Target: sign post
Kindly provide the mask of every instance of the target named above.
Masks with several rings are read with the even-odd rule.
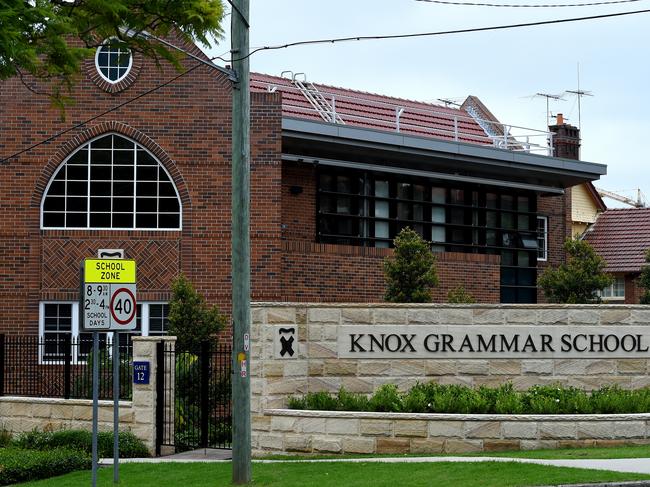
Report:
[[[83,267],[83,280],[81,304],[82,310],[82,330],[93,332],[93,393],[92,486],[96,487],[98,462],[97,439],[99,374],[98,369],[99,332],[113,332],[113,403],[114,407],[113,426],[114,483],[119,483],[119,399],[120,387],[119,380],[120,368],[119,345],[119,332],[136,329],[136,265],[134,260],[114,259],[85,259]]]

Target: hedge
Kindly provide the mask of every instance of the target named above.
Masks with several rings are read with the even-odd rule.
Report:
[[[64,474],[77,470],[91,469],[91,457],[85,453],[77,450],[61,448],[47,451],[27,450],[12,447],[0,448],[0,485],[9,485],[22,482],[47,478]]]

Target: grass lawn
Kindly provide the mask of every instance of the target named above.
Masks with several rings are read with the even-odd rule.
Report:
[[[467,456],[478,456],[499,457],[545,459],[609,459],[632,458],[650,458],[650,445],[633,445],[631,446],[601,447],[569,448],[542,450],[491,452],[486,452],[455,454],[436,454],[370,455],[374,457],[399,457],[403,456],[414,457]],[[363,458],[369,455],[307,455],[303,456],[273,455],[263,457],[264,459],[287,460],[316,459],[357,458]]]
[[[648,480],[650,476],[646,475],[509,463],[486,462],[482,463],[417,463],[413,464],[343,463],[297,463],[253,464],[254,486],[285,487],[307,487],[311,486],[326,487],[356,486],[363,487],[428,486],[445,487],[509,487],[615,481]],[[127,464],[120,467],[120,487],[170,486],[195,487],[229,486],[231,477],[231,463],[209,464],[168,464]],[[35,487],[76,487],[90,484],[90,471],[82,471],[54,478],[20,485]],[[98,486],[112,487],[112,468],[102,468],[100,472]]]

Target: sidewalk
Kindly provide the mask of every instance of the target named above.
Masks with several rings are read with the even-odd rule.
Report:
[[[425,463],[448,462],[515,462],[536,464],[552,466],[604,470],[632,473],[650,474],[650,458],[614,459],[541,459],[494,457],[370,457],[366,458],[314,459],[278,460],[267,460],[261,459],[253,460],[254,463],[272,463],[295,462],[314,463],[319,462],[380,463]],[[232,450],[208,449],[200,449],[163,457],[134,459],[120,459],[120,463],[162,463],[173,462],[182,463],[205,462],[227,462],[231,460]],[[100,465],[112,465],[112,458],[100,459]]]

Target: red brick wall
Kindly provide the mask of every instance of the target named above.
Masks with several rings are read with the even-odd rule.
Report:
[[[538,277],[548,266],[555,267],[565,262],[566,255],[563,248],[564,242],[567,238],[571,236],[571,229],[570,188],[567,188],[565,195],[553,196],[538,196],[537,203],[538,207],[537,210],[539,215],[548,217],[548,259],[546,262],[538,261]],[[538,288],[538,302],[542,303],[546,301],[542,290]]]
[[[284,251],[282,271],[284,287],[282,299],[288,301],[329,302],[382,302],[385,290],[382,262],[384,258],[392,253],[392,249],[386,249],[339,245],[319,244],[295,241],[287,241],[282,243]],[[437,268],[440,285],[433,291],[433,302],[446,302],[448,291],[461,284],[479,303],[498,303],[500,294],[499,282],[500,276],[500,257],[480,254],[448,253],[438,254]]]
[[[639,286],[637,280],[639,276],[638,272],[633,274],[627,274],[624,276],[625,280],[625,304],[639,304],[640,300],[643,290]]]
[[[230,305],[230,260],[231,190],[230,186],[231,120],[230,81],[214,70],[201,66],[189,74],[142,98],[23,154],[0,166],[0,212],[0,250],[3,262],[0,268],[0,331],[36,333],[38,320],[38,304],[41,299],[77,299],[79,261],[95,255],[98,248],[122,248],[139,263],[139,299],[168,299],[170,280],[182,269],[209,303],[217,303],[227,312]],[[117,132],[134,139],[154,153],[170,173],[181,196],[183,211],[183,231],[62,231],[40,230],[40,205],[45,187],[56,169],[70,152],[91,138],[107,132]],[[137,77],[122,86],[123,90],[111,93],[89,78],[95,71],[87,68],[73,89],[75,104],[66,110],[65,119],[46,97],[34,96],[16,78],[0,83],[0,104],[3,122],[0,126],[0,159],[100,113],[177,76],[179,72],[170,67],[157,68],[153,62],[136,57]],[[280,292],[280,197],[281,173],[280,164],[281,130],[280,99],[278,94],[256,93],[252,95],[251,221],[253,230],[251,237],[254,299],[276,299]]]
[[[314,242],[316,238],[316,171],[313,165],[284,162],[282,166],[282,237],[288,240],[301,240]],[[302,194],[290,194],[293,186],[302,188]]]

